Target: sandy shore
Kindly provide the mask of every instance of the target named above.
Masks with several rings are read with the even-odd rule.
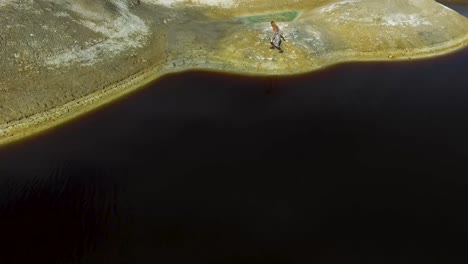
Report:
[[[332,60],[327,64],[307,69],[298,69],[295,71],[273,72],[258,70],[254,71],[237,68],[223,61],[212,61],[206,64],[199,64],[196,62],[188,63],[184,66],[175,68],[168,66],[173,64],[172,61],[162,66],[149,68],[116,83],[90,94],[44,112],[38,113],[20,120],[0,125],[0,145],[5,145],[27,137],[32,136],[77,118],[88,112],[96,110],[116,100],[121,100],[126,96],[163,76],[167,74],[176,73],[193,70],[208,70],[216,72],[224,72],[228,73],[262,77],[263,76],[288,76],[307,73],[343,63],[352,62],[379,61],[404,61],[422,59],[427,59],[445,55],[468,47],[468,35],[463,38],[443,43],[437,46],[413,52],[410,56],[401,51],[369,53],[350,53],[343,52],[333,54],[336,60]]]

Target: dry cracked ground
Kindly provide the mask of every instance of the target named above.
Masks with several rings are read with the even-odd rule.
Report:
[[[389,60],[433,56],[468,46],[468,18],[432,0],[316,0],[312,1],[236,0],[6,0],[0,0],[0,143],[8,142],[47,128],[116,98],[166,73],[195,68],[211,69],[249,74],[291,74],[311,71],[343,61],[382,59]],[[281,54],[268,48],[271,31],[269,23],[272,19],[277,21],[286,39],[283,45],[285,52]],[[465,0],[446,1],[466,5]]]

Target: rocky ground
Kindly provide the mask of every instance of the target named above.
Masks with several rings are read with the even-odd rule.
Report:
[[[293,1],[251,0],[231,1],[201,0],[187,1],[179,0],[0,0],[0,91],[0,143],[10,141],[70,118],[130,91],[165,73],[194,68],[204,68],[253,74],[292,74],[310,71],[343,61],[375,59],[393,60],[437,55],[468,45],[468,19],[432,0],[341,0]],[[268,48],[271,35],[270,20],[276,20],[284,33],[286,40],[283,45],[285,52],[281,54]]]

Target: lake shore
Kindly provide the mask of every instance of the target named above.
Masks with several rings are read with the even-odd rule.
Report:
[[[168,74],[174,74],[192,70],[205,70],[233,74],[237,74],[261,77],[276,76],[292,76],[325,69],[339,64],[357,62],[369,62],[374,61],[387,62],[408,61],[412,60],[429,59],[453,53],[465,49],[468,45],[468,35],[460,39],[447,42],[434,47],[411,52],[403,51],[364,53],[342,52],[333,54],[334,60],[330,60],[328,64],[306,69],[302,68],[295,71],[288,70],[271,72],[266,69],[254,69],[236,68],[233,65],[221,60],[213,60],[203,64],[195,60],[191,62],[184,62],[184,65],[176,67],[170,67],[176,60],[167,63],[161,66],[149,68],[122,80],[90,94],[49,110],[42,112],[11,122],[0,124],[0,146],[8,144],[29,137],[58,126],[97,109],[114,101],[119,100],[137,90],[142,89],[149,84]]]

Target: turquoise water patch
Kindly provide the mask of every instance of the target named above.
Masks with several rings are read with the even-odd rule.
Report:
[[[283,12],[266,14],[251,16],[240,17],[240,20],[245,23],[261,23],[273,21],[284,22],[288,22],[292,21],[297,18],[297,17],[299,13],[296,11],[287,11]]]

